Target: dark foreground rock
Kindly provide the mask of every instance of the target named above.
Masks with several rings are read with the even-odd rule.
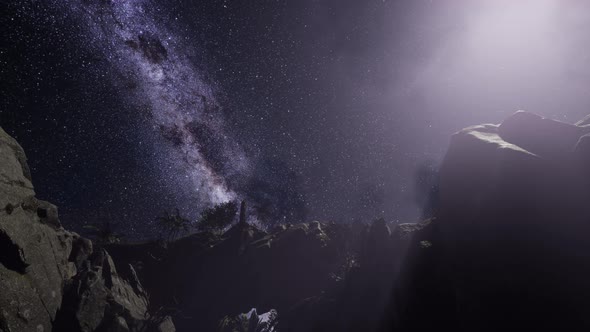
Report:
[[[403,255],[412,238],[411,234],[423,228],[425,224],[388,225],[384,220],[377,220],[370,225],[356,224],[352,226],[315,222],[281,226],[268,233],[261,231],[250,225],[239,223],[219,237],[206,233],[198,233],[164,245],[154,242],[139,244],[115,244],[108,247],[118,265],[135,265],[143,284],[150,294],[150,311],[162,311],[172,315],[179,331],[232,331],[255,320],[241,318],[240,314],[255,308],[261,313],[274,309],[278,312],[277,327],[278,331],[374,331],[380,328]]]
[[[398,280],[390,312],[389,329],[400,331],[420,331],[430,329],[460,331],[534,330],[555,330],[584,331],[590,328],[590,243],[590,188],[588,163],[589,151],[585,146],[590,128],[582,123],[572,125],[542,118],[534,114],[519,112],[500,125],[484,125],[467,128],[455,134],[440,171],[440,203],[437,220],[416,234]],[[432,244],[427,248],[419,248],[422,240]]]
[[[194,234],[163,246],[155,242],[131,245],[127,244],[112,245],[108,249],[116,259],[117,264],[131,264],[137,267],[142,283],[149,292],[153,311],[164,311],[172,315],[179,331],[215,331],[221,319],[227,315],[234,316],[254,308],[263,313],[276,308],[280,315],[302,300],[318,295],[335,283],[342,270],[340,255],[344,254],[346,242],[337,236],[345,237],[338,225],[314,223],[285,226],[269,234],[247,224],[239,223],[220,237],[205,233]]]
[[[60,224],[56,206],[36,198],[24,152],[17,142],[0,128],[0,332],[37,331],[140,331],[157,330],[160,321],[147,312],[148,300],[138,280],[126,280],[120,277],[109,254],[101,249],[94,249],[92,242],[62,228]],[[175,331],[169,323],[168,331]]]

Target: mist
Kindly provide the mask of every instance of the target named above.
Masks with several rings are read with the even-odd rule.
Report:
[[[336,3],[313,4],[316,15],[310,17],[308,29],[323,32],[315,36],[307,52],[312,57],[324,50],[326,76],[319,75],[321,83],[327,92],[326,103],[328,122],[336,123],[338,134],[323,134],[330,141],[336,136],[346,143],[336,147],[345,150],[336,152],[334,146],[326,146],[318,153],[348,162],[349,158],[339,157],[344,153],[367,159],[341,171],[344,177],[360,177],[358,187],[382,184],[382,199],[390,204],[381,212],[392,220],[414,220],[422,214],[412,198],[417,194],[413,174],[424,164],[438,164],[445,152],[450,134],[474,123],[497,123],[518,110],[526,110],[561,121],[575,122],[587,114],[590,97],[586,90],[590,80],[587,49],[590,27],[590,5],[581,1],[543,1],[373,1],[360,4],[351,2],[341,6]],[[333,209],[347,209],[345,205]]]
[[[589,82],[586,44],[589,24],[588,5],[581,2],[544,0],[540,1],[500,1],[465,4],[461,17],[454,17],[457,13],[441,13],[441,19],[451,23],[460,19],[464,27],[450,34],[433,53],[429,62],[422,68],[410,74],[413,78],[411,89],[422,94],[431,110],[437,108],[437,118],[443,122],[451,116],[454,121],[467,122],[496,121],[518,109],[531,110],[549,117],[566,121],[583,117],[587,112],[587,105],[590,98],[586,88]]]

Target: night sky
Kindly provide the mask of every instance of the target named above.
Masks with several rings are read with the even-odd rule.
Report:
[[[590,52],[590,7],[583,2],[535,1],[444,1],[330,0],[272,1],[27,0],[1,3],[2,44],[0,51],[0,125],[20,142],[27,152],[38,197],[58,204],[63,224],[76,230],[89,223],[110,219],[130,238],[154,235],[154,217],[175,207],[194,220],[202,209],[227,200],[247,199],[252,219],[267,223],[324,220],[347,222],[357,219],[367,221],[382,215],[391,222],[415,221],[421,214],[418,196],[430,183],[416,185],[417,171],[437,168],[453,132],[475,123],[498,122],[520,108],[572,123],[589,113]]]

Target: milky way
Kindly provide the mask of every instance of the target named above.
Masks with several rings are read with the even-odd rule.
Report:
[[[145,135],[144,139],[150,140],[149,136],[158,133],[168,142],[154,144],[155,153],[152,159],[158,166],[163,176],[175,182],[173,187],[197,196],[201,207],[238,198],[239,194],[228,184],[227,179],[248,175],[250,167],[244,152],[226,130],[220,106],[216,100],[214,88],[203,77],[189,57],[196,47],[187,45],[187,39],[170,30],[151,16],[158,11],[150,1],[70,1],[67,8],[86,26],[92,38],[91,47],[108,59],[119,75],[112,75],[115,80],[122,76],[136,86],[138,91],[127,96],[138,106],[146,106],[153,130],[138,131],[137,135]]]
[[[247,199],[252,214],[265,223],[296,222],[313,219],[349,222],[382,216],[391,221],[411,221],[420,218],[424,197],[418,197],[431,188],[433,183],[414,183],[431,178],[453,132],[474,123],[499,122],[518,108],[569,121],[587,115],[588,95],[587,55],[588,5],[576,2],[542,1],[554,7],[543,7],[535,1],[488,3],[464,0],[450,2],[423,0],[377,1],[339,0],[255,1],[45,0],[47,1],[3,1],[0,18],[6,42],[0,45],[0,125],[23,145],[27,152],[38,196],[59,205],[63,224],[79,231],[104,211],[130,237],[153,237],[157,231],[152,222],[159,213],[176,208],[195,221],[202,209],[228,199]]]

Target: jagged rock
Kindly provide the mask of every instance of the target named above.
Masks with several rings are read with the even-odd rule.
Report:
[[[461,211],[465,212],[469,209],[477,209],[486,202],[490,195],[490,191],[497,189],[500,182],[503,178],[517,178],[522,170],[536,171],[538,160],[538,156],[502,139],[498,132],[498,126],[488,124],[477,126],[469,127],[458,132],[451,139],[451,143],[441,167],[440,175],[440,206],[450,211]]]
[[[59,229],[62,227],[59,219],[58,210],[57,206],[45,201],[40,200],[34,197],[29,197],[24,200],[21,204],[22,208],[28,211],[35,212],[39,218],[39,221],[45,224],[50,226],[55,229]]]
[[[88,239],[79,236],[79,235],[75,234],[72,243],[72,250],[70,254],[69,260],[74,263],[77,268],[80,269],[84,267],[84,262],[85,264],[93,252],[93,243]]]
[[[166,316],[162,321],[158,323],[155,332],[175,332],[176,330],[175,326],[170,316]]]
[[[111,257],[104,250],[94,251],[92,242],[62,228],[60,224],[56,205],[36,199],[24,152],[17,142],[0,129],[0,332],[31,331],[138,331],[155,326],[147,311],[147,296],[136,278],[130,283],[118,275]]]
[[[71,281],[66,289],[65,301],[59,328],[77,331],[95,331],[99,329],[110,331],[139,331],[147,325],[146,320],[149,318],[147,312],[148,301],[145,292],[136,292],[131,284],[119,277],[111,256],[104,250],[100,250],[92,254],[89,260],[90,264],[75,277]]]
[[[273,309],[266,313],[259,315],[254,307],[250,312],[240,314],[235,317],[231,317],[227,316],[220,322],[218,331],[221,332],[271,332],[276,331],[278,313]]]

